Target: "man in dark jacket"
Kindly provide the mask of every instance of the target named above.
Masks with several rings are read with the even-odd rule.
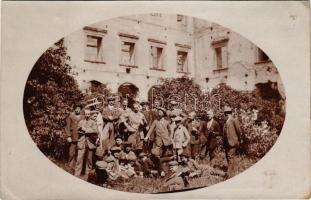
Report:
[[[227,157],[228,161],[229,163],[232,158],[232,157],[237,154],[237,150],[241,144],[242,142],[242,129],[239,120],[232,115],[232,111],[230,107],[225,107],[224,114],[225,112],[226,117],[226,121],[223,128],[223,134],[225,138],[226,152]]]
[[[81,105],[76,105],[74,106],[74,110],[66,119],[66,125],[65,132],[67,136],[67,142],[71,143],[70,144],[69,151],[69,155],[68,159],[69,163],[71,169],[74,170],[75,162],[76,162],[77,146],[78,136],[79,138],[78,130],[78,126],[79,122],[83,119],[83,115],[81,113]]]

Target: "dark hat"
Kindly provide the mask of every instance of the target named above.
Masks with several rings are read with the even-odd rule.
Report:
[[[179,116],[178,116],[174,118],[174,121],[177,122],[181,122],[182,120],[183,119]]]
[[[168,161],[169,166],[178,166],[178,162],[174,160],[169,162]]]
[[[140,153],[139,153],[138,157],[141,158],[142,158],[147,155],[143,152],[142,152]]]
[[[230,107],[226,106],[225,105],[224,112],[227,113],[231,113],[232,111],[232,109]]]
[[[116,135],[115,138],[115,140],[119,138],[122,140],[124,139],[120,136],[122,135]]]
[[[113,152],[120,152],[121,150],[121,148],[116,146],[112,146],[114,147],[111,147],[110,151]]]
[[[78,106],[81,110],[83,107],[81,104],[75,104],[73,107],[74,111]]]
[[[187,157],[188,159],[189,155],[186,151],[183,151],[181,155],[179,156],[186,157]]]
[[[163,111],[164,113],[165,115],[166,113],[166,109],[162,107],[158,107],[157,109]]]
[[[146,105],[148,105],[148,102],[146,101],[142,101],[140,104],[141,106]]]
[[[128,142],[125,142],[123,143],[125,147],[132,147],[132,143]]]

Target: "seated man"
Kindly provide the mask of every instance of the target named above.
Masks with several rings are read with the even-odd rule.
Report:
[[[126,179],[136,176],[136,173],[133,166],[131,164],[127,159],[125,156],[126,155],[121,155],[119,160],[120,170],[120,176],[125,179]]]
[[[154,172],[155,166],[151,159],[147,157],[147,155],[143,152],[141,152],[138,157],[139,157],[135,164],[137,171],[139,171],[140,175],[140,176],[144,176],[148,177],[155,173]]]
[[[160,163],[161,175],[162,177],[166,175],[164,174],[168,174],[170,169],[169,164],[170,161],[176,160],[176,155],[174,155],[173,150],[174,149],[168,149],[163,155],[160,159]]]
[[[98,160],[95,165],[96,182],[95,183],[101,186],[105,186],[108,178],[108,174],[106,170],[107,166],[108,165],[106,161],[100,160]]]
[[[112,147],[110,150],[111,153],[110,154],[105,160],[107,163],[106,172],[107,170],[108,176],[108,180],[115,180],[119,178],[120,176],[120,168],[119,161],[121,150],[121,148],[119,147]]]
[[[121,136],[117,135],[115,138],[115,141],[112,147],[110,148],[114,147],[118,147],[121,148],[122,152],[124,149],[124,144]]]
[[[197,162],[194,159],[190,158],[189,158],[188,154],[184,153],[182,154],[181,155],[181,161],[180,163],[183,169],[182,171],[184,172],[188,172],[190,178],[194,177],[198,177],[201,176],[202,172],[199,168],[199,166]]]
[[[124,150],[121,152],[121,156],[123,156],[129,164],[133,165],[136,161],[137,160],[137,156],[136,155],[132,149],[132,147],[131,143],[126,142],[125,144],[124,142]]]
[[[179,168],[178,163],[177,161],[170,161],[169,163],[170,169],[172,173],[172,175],[165,181],[164,186],[164,187],[168,187],[169,191],[173,191],[180,190],[188,186],[189,184],[185,175]]]

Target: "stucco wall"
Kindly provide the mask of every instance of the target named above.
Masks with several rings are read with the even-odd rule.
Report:
[[[107,85],[114,93],[122,83],[131,83],[137,86],[140,91],[140,98],[147,99],[147,93],[151,86],[157,84],[158,78],[163,77],[176,77],[185,75],[177,72],[177,48],[176,43],[188,46],[188,76],[194,77],[196,81],[204,90],[213,87],[221,82],[225,82],[232,87],[239,90],[250,90],[254,89],[256,83],[269,81],[278,82],[279,89],[284,97],[284,88],[277,70],[272,62],[257,63],[258,60],[257,55],[258,48],[254,44],[238,34],[233,32],[228,29],[213,23],[189,17],[184,18],[186,22],[177,22],[176,15],[153,15],[148,14],[128,17],[121,17],[90,25],[99,29],[103,29],[108,32],[104,34],[103,41],[103,61],[106,63],[97,63],[85,62],[84,58],[86,42],[86,35],[84,30],[77,31],[65,38],[66,45],[68,49],[68,53],[71,57],[71,62],[78,74],[76,77],[81,88],[84,89],[88,86],[88,82],[92,80],[96,80]],[[130,72],[126,72],[126,66],[120,66],[121,44],[119,33],[123,33],[133,35],[138,37],[135,47],[135,64],[138,68],[129,68]],[[150,53],[150,43],[147,39],[155,39],[166,43],[164,50],[164,71],[151,70]],[[222,38],[227,38],[225,53],[221,56],[226,56],[224,66],[228,69],[222,70],[216,70],[216,56],[214,47],[212,42]]]
[[[158,77],[175,77],[185,75],[181,73],[177,73],[177,50],[176,43],[189,46],[188,53],[188,69],[190,77],[194,74],[193,43],[193,33],[190,31],[193,30],[193,18],[186,18],[187,22],[187,27],[176,21],[176,15],[162,15],[158,21],[157,17],[146,15],[142,17],[133,16],[129,17],[123,17],[109,20],[91,25],[91,27],[107,30],[103,37],[103,61],[106,63],[93,63],[84,61],[84,51],[86,44],[86,38],[85,33],[82,29],[64,38],[68,49],[68,53],[71,57],[71,63],[76,67],[75,69],[78,73],[77,80],[82,89],[88,86],[86,83],[92,80],[96,80],[105,84],[115,92],[120,84],[127,82],[132,83],[138,87],[143,98],[145,98],[150,87],[157,82]],[[121,43],[119,33],[124,33],[136,36],[138,37],[135,47],[135,64],[138,68],[130,68],[130,73],[126,73],[126,66],[120,66]],[[150,53],[150,43],[147,39],[155,39],[166,43],[164,50],[164,67],[165,71],[161,71],[151,70]]]

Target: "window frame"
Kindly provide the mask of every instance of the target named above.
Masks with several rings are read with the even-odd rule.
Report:
[[[189,74],[190,73],[189,70],[189,55],[191,48],[191,46],[190,45],[175,43],[176,51],[176,72],[179,73]],[[182,71],[177,70],[179,69],[178,64],[178,52],[182,52],[186,53],[186,69],[184,65]]]
[[[83,28],[85,37],[84,54],[84,61],[87,62],[94,63],[98,63],[105,64],[104,53],[104,48],[103,50],[104,44],[104,38],[107,33],[107,30],[95,28],[96,27],[89,27],[87,26]],[[87,48],[96,48],[97,52],[96,59],[91,59],[88,57],[87,56]],[[98,45],[92,45],[88,44],[88,37],[96,38],[96,39],[100,40],[100,44]],[[98,44],[98,41],[97,42]]]
[[[137,44],[139,37],[135,35],[124,33],[118,33],[120,40],[120,55],[119,66],[130,67],[134,68],[138,68],[137,63]],[[133,63],[123,63],[122,60],[122,47],[123,43],[129,43],[133,44],[134,48],[132,57],[133,61]]]
[[[150,67],[149,68],[150,70],[165,71],[166,71],[165,60],[166,62],[166,55],[165,57],[166,49],[166,42],[155,39],[150,38],[148,39],[149,45],[149,63]],[[161,57],[161,61],[162,65],[161,66],[157,65],[157,67],[154,67],[153,63],[152,48],[153,47],[154,47],[158,49],[161,48],[162,50]]]
[[[212,41],[212,43],[211,44],[214,50],[214,68],[213,72],[217,72],[226,71],[228,70],[228,44],[229,38],[225,37],[226,38],[220,38],[216,40]],[[218,56],[219,54],[221,55],[220,62],[221,60],[221,65],[219,65],[218,60],[219,60]]]

